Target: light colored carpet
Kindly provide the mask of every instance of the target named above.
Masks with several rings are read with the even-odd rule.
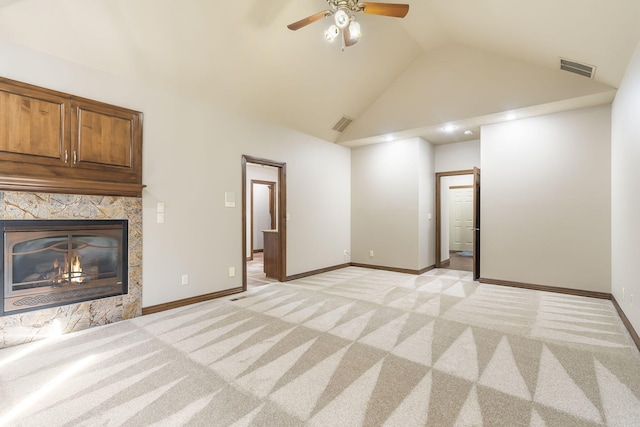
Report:
[[[351,267],[283,284],[269,284],[247,293],[143,317],[0,351],[0,424],[36,426],[133,426],[152,425],[237,426],[412,426],[416,425],[503,426],[631,426],[640,424],[640,355],[609,301],[474,283],[468,273],[439,269],[417,276]]]

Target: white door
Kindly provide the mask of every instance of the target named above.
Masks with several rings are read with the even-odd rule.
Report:
[[[454,187],[450,188],[450,246],[450,251],[473,251],[473,188],[465,186],[463,187]]]

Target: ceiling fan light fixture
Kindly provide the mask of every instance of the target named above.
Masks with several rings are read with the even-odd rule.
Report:
[[[350,17],[348,13],[343,9],[339,9],[335,14],[334,16],[335,24],[338,28],[342,29],[347,27],[348,26],[350,21]]]
[[[325,32],[325,36],[326,40],[332,43],[338,36],[340,31],[338,27],[335,25],[331,25]]]
[[[352,20],[349,26],[349,35],[351,39],[357,39],[361,37],[362,33],[361,34],[360,24],[354,20]]]

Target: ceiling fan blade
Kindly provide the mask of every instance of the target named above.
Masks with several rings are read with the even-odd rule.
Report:
[[[349,32],[348,28],[346,28],[341,32],[343,32],[343,36],[344,44],[345,47],[349,47],[354,45],[358,42],[358,38],[351,38]]]
[[[363,8],[362,12],[370,14],[394,17],[400,18],[404,18],[407,14],[409,10],[409,4],[376,3],[372,2],[361,2],[357,5]]]
[[[301,20],[288,25],[287,27],[291,30],[295,31],[312,23],[324,18],[325,17],[331,15],[331,11],[327,9],[327,10],[322,11]]]

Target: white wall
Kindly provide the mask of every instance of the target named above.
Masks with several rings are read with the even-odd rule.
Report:
[[[611,224],[610,202],[611,192],[611,106],[601,106],[486,126],[481,131],[482,192],[481,199],[481,277],[486,278],[603,292],[611,292],[611,265],[610,254]]]
[[[477,117],[585,96],[596,95],[611,96],[612,87],[593,80],[559,70],[536,65],[454,43],[447,43],[423,53],[413,61],[373,103],[346,130],[338,140],[343,142],[410,129],[417,129],[429,126],[440,126],[444,123],[465,118]]]
[[[348,149],[289,130],[239,117],[205,104],[42,54],[0,41],[0,76],[134,109],[144,112],[143,181],[147,186],[143,193],[143,307],[241,286],[241,274],[228,278],[228,267],[241,271],[242,249],[241,205],[237,199],[236,208],[224,208],[224,192],[241,193],[241,154],[287,163],[287,212],[292,215],[287,227],[287,274],[291,275],[343,263],[343,250],[350,245],[350,153]],[[165,202],[165,224],[155,224],[156,202]],[[180,285],[181,274],[189,274],[190,285]],[[313,249],[314,257],[304,256]]]
[[[476,167],[480,167],[481,154],[480,147],[480,139],[471,141],[440,145],[435,145],[435,172],[446,172],[464,170],[470,170]]]
[[[430,143],[418,138],[418,146],[419,196],[419,217],[418,221],[419,227],[419,259],[418,270],[435,265],[435,152],[434,148]]]
[[[611,183],[612,249],[611,253],[612,263],[612,293],[636,331],[640,334],[640,283],[637,266],[640,259],[640,196],[640,130],[638,126],[638,116],[640,109],[640,44],[631,61],[624,79],[617,93],[612,109],[612,179]],[[635,297],[631,305],[631,295]]]
[[[380,266],[418,270],[433,264],[434,256],[432,246],[433,220],[427,220],[428,213],[433,213],[434,198],[433,193],[434,182],[433,173],[433,150],[430,144],[419,138],[366,146],[352,150],[352,217],[351,221],[352,239],[352,262]],[[374,257],[369,256],[369,250],[374,250]]]

